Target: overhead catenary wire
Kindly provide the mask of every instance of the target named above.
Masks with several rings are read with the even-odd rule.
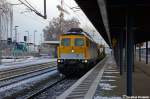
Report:
[[[34,8],[33,8],[29,5],[25,3],[21,0],[17,0],[19,1],[29,9],[34,12],[37,13],[38,11]]]
[[[21,13],[22,14],[26,17],[33,20],[33,21],[43,24],[49,24],[49,20],[39,20],[34,18],[36,17],[34,17],[30,14],[31,15],[23,13],[18,10],[16,10],[17,13]],[[26,5],[27,8],[31,10],[29,5],[27,4],[21,0],[20,0],[21,2],[21,4],[25,3],[27,6]],[[30,3],[30,5],[31,5],[31,4]],[[28,8],[28,7],[29,7],[30,8]],[[32,8],[33,8],[33,7],[32,6]],[[18,0],[18,1],[19,1],[19,0]]]
[[[27,2],[25,3],[21,0],[17,0],[19,1],[24,5],[30,10],[34,12],[36,14],[41,17],[46,18],[46,16],[41,14],[41,13],[34,8],[29,2],[25,0]],[[27,4],[26,5],[26,3],[27,3]]]
[[[27,0],[24,0],[32,9],[38,12]]]

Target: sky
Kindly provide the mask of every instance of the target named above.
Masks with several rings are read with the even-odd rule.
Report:
[[[35,38],[36,44],[40,44],[44,40],[43,35],[43,29],[47,26],[48,26],[50,20],[54,17],[58,17],[60,13],[57,8],[56,6],[59,5],[61,0],[47,0],[47,18],[46,20],[38,16],[33,12],[29,11],[24,5],[15,5],[13,6],[14,16],[13,22],[15,28],[15,26],[20,26],[17,28],[18,32],[18,41],[23,41],[23,36],[28,36],[28,33],[24,31],[29,31],[30,38],[30,42],[34,42],[34,31],[38,31],[36,32],[35,33]],[[94,28],[82,11],[79,11],[75,13],[68,7],[76,7],[77,5],[74,0],[64,0],[64,9],[68,11],[69,13],[70,14],[65,14],[65,19],[71,19],[72,17],[76,17],[81,23],[81,28],[82,26],[84,27],[86,26],[90,29],[86,31],[93,35],[94,35],[94,39],[98,41],[96,42],[100,42],[102,41],[100,36],[96,31],[96,29],[94,34],[91,33],[94,32],[89,30],[93,29],[95,29]],[[45,0],[27,0],[30,4],[40,12],[43,13],[43,1]],[[14,4],[21,3],[18,0],[6,0],[10,3]],[[20,0],[24,2],[26,1],[24,0]],[[13,31],[13,35],[14,33],[16,31]]]

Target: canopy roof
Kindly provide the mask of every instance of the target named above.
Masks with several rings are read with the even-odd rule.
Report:
[[[108,44],[111,45],[111,41],[113,37],[117,36],[118,34],[123,33],[125,36],[126,30],[126,23],[127,15],[130,11],[132,18],[132,28],[134,35],[135,39],[135,43],[138,43],[150,40],[149,31],[150,33],[150,27],[149,29],[150,23],[150,12],[149,14],[150,8],[150,0],[76,0],[76,1],[81,8],[95,27],[99,32]],[[128,6],[129,5],[132,7],[128,8]]]

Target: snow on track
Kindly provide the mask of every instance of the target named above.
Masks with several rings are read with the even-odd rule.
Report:
[[[24,60],[25,61],[15,62],[9,63],[0,65],[0,71],[7,70],[7,69],[11,69],[15,68],[28,66],[31,65],[41,64],[49,62],[55,62],[57,61],[56,57],[55,59],[41,58],[29,59],[31,58]]]

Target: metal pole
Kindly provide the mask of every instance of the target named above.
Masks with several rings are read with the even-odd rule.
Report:
[[[15,26],[15,42],[17,42],[17,27],[18,27],[20,26]]]
[[[41,38],[41,46],[42,44],[42,33],[40,34]]]
[[[18,27],[20,26],[15,26],[15,48],[17,51],[16,47],[17,39],[17,27]],[[14,61],[16,61],[17,55],[16,50],[14,53],[14,57],[15,57]]]
[[[35,50],[35,34],[37,31],[35,29],[34,34],[34,52]]]
[[[2,36],[1,38],[2,34],[2,30],[0,25],[0,63],[1,65],[2,63],[2,43],[1,45],[2,41]],[[0,16],[0,23],[1,25],[1,14]]]
[[[48,18],[47,17],[46,12],[46,0],[44,0],[44,19]]]
[[[117,62],[116,60],[117,64],[118,69],[119,68],[120,62],[120,55],[119,42],[119,37],[117,37],[117,41],[116,50],[116,56]]]
[[[127,96],[132,96],[132,88],[133,90],[132,81],[132,72],[133,66],[132,68],[133,64],[133,54],[134,50],[133,37],[132,25],[133,19],[130,12],[129,14],[128,12],[127,21],[127,36],[126,34],[127,38],[127,42],[126,40],[127,46]],[[129,9],[128,10],[129,12]]]
[[[139,43],[139,61],[141,61],[141,45]]]
[[[134,47],[134,53],[135,51],[134,55],[136,59],[136,43]]]
[[[35,50],[35,30],[34,32],[34,52]]]
[[[29,45],[30,39],[29,30],[28,32],[28,55],[29,53]]]
[[[132,65],[132,70],[134,73],[135,69],[135,56],[134,58],[135,54],[134,56],[135,52],[135,48],[134,50],[135,47],[134,42],[135,44],[134,39],[134,32],[133,35],[133,44],[132,42],[133,46],[132,44],[133,48],[132,51],[133,49],[132,56],[132,62],[133,60]]]
[[[148,41],[146,41],[146,64],[148,64]]]
[[[120,47],[120,75],[122,75],[122,71],[123,63],[123,32],[122,34],[121,32],[119,41],[120,43],[119,42]]]
[[[60,16],[60,30],[62,34],[63,32],[63,23],[62,25],[63,21],[63,17],[64,15],[62,10],[61,9]],[[63,0],[61,0],[61,7],[63,10]]]
[[[28,51],[28,55],[29,53],[29,31],[24,31],[28,33],[27,41]]]
[[[30,42],[30,38],[29,31],[28,32],[28,44]]]

